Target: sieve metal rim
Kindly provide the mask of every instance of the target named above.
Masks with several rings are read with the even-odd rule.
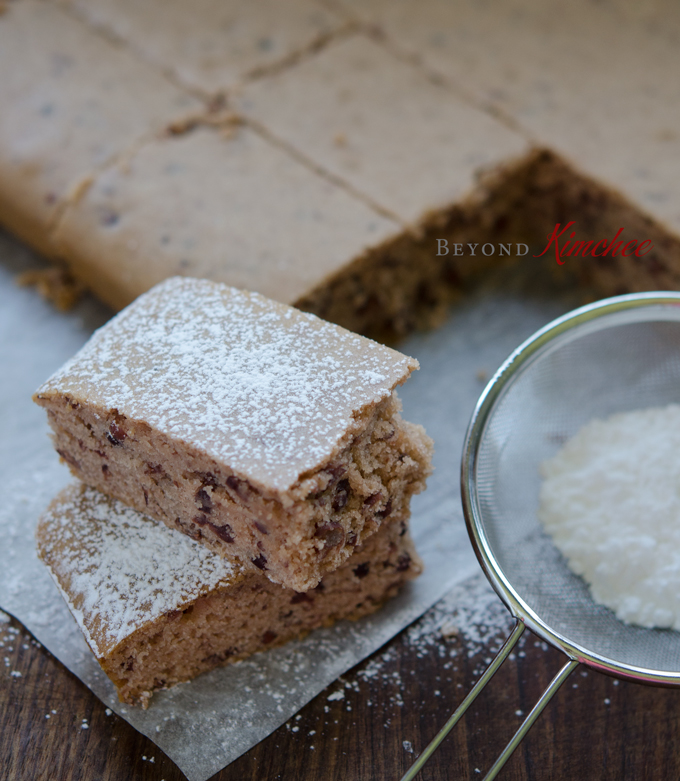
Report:
[[[476,475],[477,461],[485,429],[495,410],[515,380],[539,358],[571,341],[603,328],[639,322],[680,321],[680,293],[660,291],[647,293],[630,294],[602,300],[575,310],[553,321],[538,331],[513,351],[486,386],[476,406],[466,433],[461,464],[461,490],[464,516],[473,548],[483,570],[494,589],[516,619],[514,629],[485,671],[448,720],[403,777],[401,781],[412,781],[508,657],[526,627],[565,654],[569,659],[557,673],[485,776],[483,781],[493,781],[553,696],[580,663],[608,674],[648,684],[672,686],[680,686],[680,673],[672,673],[622,664],[583,648],[549,627],[522,599],[505,576],[496,558],[484,529],[478,499]]]
[[[464,443],[461,467],[461,490],[464,516],[472,545],[481,567],[492,586],[515,618],[544,640],[560,650],[571,659],[607,674],[652,685],[680,686],[680,672],[661,671],[622,663],[593,652],[574,642],[549,626],[527,605],[505,576],[494,554],[484,528],[477,490],[476,468],[480,445],[487,426],[499,404],[514,382],[538,359],[570,342],[596,330],[637,322],[680,321],[680,294],[668,290],[624,295],[598,301],[575,310],[547,324],[514,350],[493,376],[482,393],[470,420]]]

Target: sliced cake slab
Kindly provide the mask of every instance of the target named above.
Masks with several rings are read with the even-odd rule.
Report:
[[[198,544],[93,489],[72,484],[55,499],[41,520],[37,532],[38,550],[103,669],[115,684],[121,701],[146,707],[153,691],[192,678],[201,673],[303,635],[313,629],[346,618],[357,618],[373,611],[423,569],[404,523],[388,522],[338,570],[326,576],[314,591],[302,594],[274,584],[253,566],[217,556]]]
[[[677,44],[680,36],[680,5],[672,0],[649,2],[607,2],[547,0],[539,4],[504,0],[490,4],[425,0],[417,4],[390,0],[341,0],[336,4],[354,12],[367,24],[378,28],[405,55],[417,56],[422,68],[465,91],[471,99],[526,131],[531,138],[622,195],[666,225],[677,236],[680,226],[680,103]],[[575,209],[568,217],[578,221],[581,213]]]
[[[35,401],[47,408],[57,450],[78,478],[227,555],[238,554],[264,571],[274,581],[303,592],[316,586],[324,573],[338,568],[385,519],[406,520],[411,495],[422,490],[430,468],[431,442],[422,428],[401,420],[394,390],[418,365],[414,359],[283,304],[206,280],[172,278],[154,288],[96,332],[84,348],[37,391]]]

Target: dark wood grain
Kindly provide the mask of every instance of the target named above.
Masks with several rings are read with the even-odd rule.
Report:
[[[426,653],[401,635],[376,655],[382,661],[378,674],[367,678],[365,662],[316,698],[292,720],[216,776],[212,781],[306,781],[398,779],[414,759],[406,740],[416,752],[424,747],[477,677],[489,655],[488,647],[470,656],[462,638],[438,638]],[[103,705],[16,622],[0,625],[3,663],[0,674],[0,778],[15,781],[44,780],[96,781],[179,781],[185,777],[160,750],[113,713],[107,716]],[[619,682],[579,667],[558,693],[499,777],[505,781],[582,781],[595,778],[610,781],[676,781],[680,776],[680,691]],[[521,652],[508,661],[422,773],[422,781],[480,778],[522,720],[552,676],[563,664],[563,657],[526,632]],[[343,688],[344,699],[328,700],[329,694]]]

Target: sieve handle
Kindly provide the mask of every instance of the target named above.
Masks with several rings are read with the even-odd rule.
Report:
[[[444,726],[426,748],[417,760],[402,778],[401,781],[412,781],[448,734],[465,713],[503,663],[514,647],[525,629],[524,623],[518,619],[512,632],[492,662]],[[554,678],[482,781],[492,781],[502,768],[547,704],[562,684],[579,663],[575,660],[569,660]]]
[[[578,665],[579,661],[570,659],[561,669],[553,679],[513,737],[482,781],[492,781],[518,746],[537,718],[565,680]]]

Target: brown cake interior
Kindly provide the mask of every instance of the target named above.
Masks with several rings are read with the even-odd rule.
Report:
[[[115,412],[60,396],[39,401],[47,408],[57,450],[77,478],[202,542],[223,555],[239,555],[249,559],[271,579],[303,591],[316,586],[323,574],[339,567],[367,537],[374,533],[385,519],[406,520],[411,495],[422,490],[430,470],[431,442],[421,427],[402,421],[398,413],[400,404],[395,394],[369,409],[357,424],[358,433],[330,463],[325,463],[283,495],[262,489],[195,449],[178,444],[142,422],[126,419]]]
[[[373,612],[394,595],[404,583],[420,574],[422,567],[404,523],[391,522],[372,537],[339,569],[326,575],[316,588],[308,592],[299,592],[276,585],[264,577],[252,573],[236,586],[218,589],[188,605],[183,605],[139,630],[100,663],[116,685],[121,701],[146,706],[152,691],[192,679],[201,673],[304,636],[310,631],[321,626],[329,626],[341,619],[356,619]]]

